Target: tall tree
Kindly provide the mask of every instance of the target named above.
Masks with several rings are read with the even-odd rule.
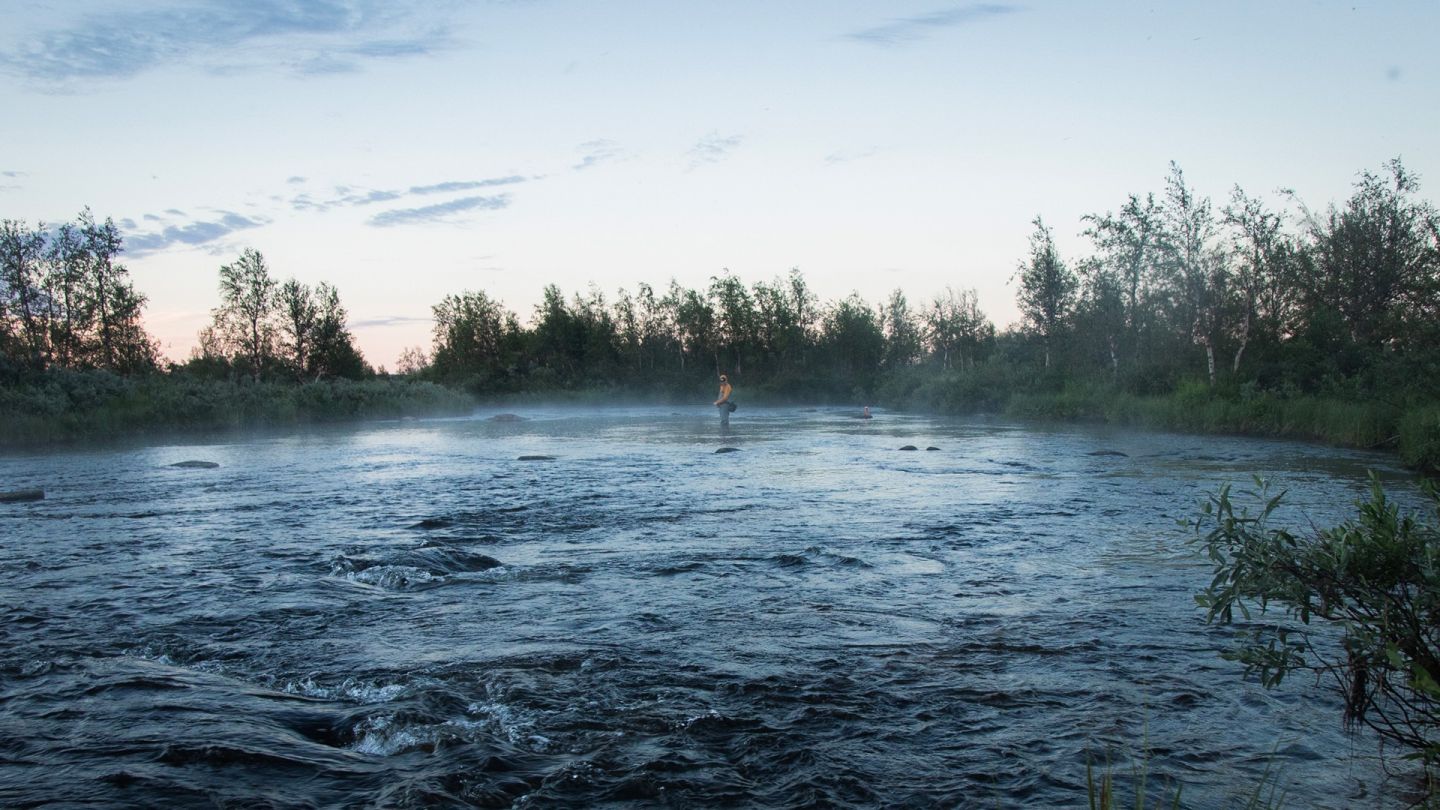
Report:
[[[886,344],[885,353],[882,364],[888,371],[910,366],[920,355],[922,347],[921,329],[917,318],[910,308],[903,291],[898,288],[892,292],[888,302],[881,309],[881,318]]]
[[[1419,190],[1419,177],[1405,169],[1398,157],[1386,163],[1384,175],[1363,171],[1343,209],[1332,206],[1323,219],[1310,218],[1309,228],[1315,251],[1320,284],[1320,303],[1341,314],[1357,344],[1377,349],[1400,337],[1405,322],[1415,323],[1415,314],[1432,311],[1440,283],[1440,219],[1433,205],[1415,198]]]
[[[1078,274],[1082,282],[1076,317],[1082,334],[1099,341],[1106,353],[1112,379],[1119,376],[1120,343],[1128,334],[1126,295],[1127,280],[1112,265],[1102,260],[1093,259],[1081,262]]]
[[[292,278],[279,285],[276,294],[276,306],[280,321],[279,334],[285,362],[297,379],[304,379],[312,373],[311,365],[315,333],[319,314],[312,290],[306,285]]]
[[[138,320],[145,298],[135,293],[127,278],[128,270],[114,261],[121,250],[122,238],[110,217],[98,224],[88,208],[79,217],[80,230],[87,252],[89,304],[94,320],[94,330],[97,343],[97,365],[113,369],[118,366],[121,352],[120,335],[126,331],[129,324]]]
[[[450,376],[481,373],[496,374],[505,366],[503,351],[508,323],[514,320],[498,301],[491,299],[482,291],[467,292],[448,296],[432,308],[434,319],[433,365],[441,375]]]
[[[72,222],[60,225],[53,233],[47,253],[43,285],[47,304],[47,319],[49,327],[49,342],[55,362],[64,367],[70,367],[86,356],[87,333],[92,320],[90,301],[91,296],[87,294],[89,270],[89,253],[82,235]]]
[[[835,382],[848,384],[850,394],[867,394],[872,390],[885,350],[885,339],[878,315],[856,292],[833,305],[826,311],[821,330],[821,342]]]
[[[39,370],[44,368],[48,359],[46,307],[42,292],[43,264],[46,248],[45,237],[43,229],[31,229],[23,221],[7,220],[0,221],[0,289],[3,293],[7,319],[18,321],[18,328],[12,330],[13,348],[6,347],[10,353],[32,369]]]
[[[1222,211],[1224,224],[1230,227],[1233,257],[1233,281],[1235,313],[1229,330],[1236,347],[1231,372],[1238,373],[1244,353],[1252,338],[1258,334],[1276,340],[1288,327],[1300,303],[1300,292],[1295,275],[1297,267],[1296,250],[1291,239],[1285,234],[1281,215],[1269,210],[1260,199],[1247,195],[1238,185],[1233,188],[1230,202]]]
[[[1160,238],[1160,210],[1152,195],[1148,194],[1143,198],[1132,194],[1118,212],[1081,217],[1087,226],[1083,233],[1093,241],[1101,267],[1092,268],[1091,277],[1102,283],[1102,287],[1091,291],[1105,297],[1114,292],[1119,292],[1126,353],[1135,365],[1140,365],[1141,335],[1149,305],[1147,298],[1157,282],[1156,264]],[[1112,351],[1112,370],[1118,372],[1120,350],[1117,345]],[[1119,335],[1112,335],[1109,339],[1119,344]]]
[[[754,303],[747,288],[727,269],[720,276],[712,277],[709,292],[715,314],[715,335],[717,342],[717,367],[729,368],[737,375],[744,374],[744,359],[748,352],[755,332],[756,318]]]
[[[264,369],[275,357],[276,330],[273,319],[276,308],[276,282],[272,279],[262,253],[248,247],[235,262],[221,266],[219,273],[221,305],[211,313],[213,317],[209,337],[223,353],[243,361],[254,379],[258,381]]]
[[[1217,226],[1208,198],[1197,198],[1193,188],[1187,185],[1181,168],[1172,161],[1162,213],[1164,253],[1178,324],[1188,325],[1191,341],[1205,350],[1207,376],[1212,387],[1217,381],[1216,358],[1217,345],[1224,330],[1224,318],[1229,292],[1228,257],[1217,239]]]
[[[337,289],[326,282],[320,282],[314,290],[312,298],[315,314],[313,329],[311,333],[307,369],[317,379],[329,376],[356,379],[369,376],[372,372],[354,343],[354,339],[348,328],[348,313],[341,303]]]
[[[1030,238],[1030,259],[1019,266],[1017,273],[1020,283],[1017,293],[1017,302],[1026,321],[1041,338],[1044,349],[1044,362],[1046,369],[1051,366],[1052,344],[1063,331],[1074,304],[1077,280],[1074,274],[1062,261],[1054,244],[1052,233],[1039,216],[1033,222],[1035,229]]]

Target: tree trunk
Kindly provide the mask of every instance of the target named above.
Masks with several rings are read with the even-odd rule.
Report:
[[[1250,326],[1251,314],[1247,313],[1240,327],[1238,338],[1238,347],[1233,359],[1232,372],[1238,373],[1240,363],[1248,342],[1248,335]]]

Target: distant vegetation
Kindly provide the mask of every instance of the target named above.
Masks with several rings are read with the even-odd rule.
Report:
[[[1076,225],[1091,247],[1086,256],[1062,257],[1048,225],[1037,216],[1030,246],[1012,274],[1024,323],[998,333],[972,290],[960,283],[916,304],[899,289],[875,306],[856,295],[821,303],[799,271],[748,285],[725,270],[702,289],[642,285],[609,296],[597,287],[569,296],[551,284],[527,321],[481,290],[457,292],[435,305],[433,344],[405,351],[398,376],[491,397],[563,394],[708,402],[716,371],[728,372],[739,397],[753,402],[819,400],[954,412],[991,411],[1026,417],[1090,420],[1187,430],[1289,436],[1398,451],[1410,465],[1440,469],[1440,218],[1419,195],[1419,180],[1394,159],[1378,173],[1361,172],[1349,199],[1316,212],[1282,191],[1276,208],[1238,188],[1219,206],[1198,195],[1173,163],[1161,193],[1132,194],[1115,209],[1089,215]],[[132,290],[117,256],[121,242],[109,221],[98,226],[87,212],[74,224],[46,230],[7,220],[0,227],[0,372],[7,385],[44,388],[55,370],[102,370],[123,378],[158,375],[165,380],[275,386],[274,391],[376,377],[353,345],[336,289],[272,279],[260,253],[250,250],[220,269],[220,304],[189,361],[161,370],[138,317],[145,298]]]

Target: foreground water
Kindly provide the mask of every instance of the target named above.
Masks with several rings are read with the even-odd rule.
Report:
[[[1267,782],[1287,791],[1286,806],[1343,807],[1389,803],[1406,787],[1382,776],[1370,736],[1346,737],[1334,698],[1304,681],[1267,693],[1218,656],[1233,631],[1204,625],[1191,597],[1209,578],[1179,525],[1211,489],[1261,472],[1290,489],[1291,517],[1324,525],[1345,518],[1373,467],[1403,490],[1410,484],[1384,457],[1283,442],[1109,433],[882,414],[867,422],[840,411],[743,409],[724,435],[707,409],[535,410],[520,422],[475,418],[385,424],[209,443],[0,457],[0,489],[44,487],[44,502],[0,505],[0,806],[584,806],[602,803],[763,806],[1075,806],[1084,803],[1087,758],[1128,778],[1132,756],[1143,753],[1153,786],[1182,785],[1185,806],[1232,807]],[[169,467],[186,459],[219,463],[213,470]]]

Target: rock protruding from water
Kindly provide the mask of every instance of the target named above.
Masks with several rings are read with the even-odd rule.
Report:
[[[919,449],[914,445],[906,445],[899,448],[900,451],[916,451]]]
[[[940,449],[939,447],[933,446],[928,446],[924,449],[927,451],[939,451]]]
[[[713,451],[717,454],[739,452],[741,448],[731,447],[721,447]]]
[[[556,457],[552,455],[536,454],[519,456],[517,460],[522,461],[551,461],[556,459]]]
[[[450,519],[444,518],[426,518],[410,526],[409,528],[416,529],[429,530],[450,527],[453,523]]]
[[[192,469],[212,469],[217,468],[221,465],[217,462],[198,460],[188,460],[177,462],[169,465],[170,467]]]
[[[0,502],[23,502],[44,500],[45,496],[43,489],[26,489],[4,492],[0,492]]]
[[[489,421],[496,422],[517,422],[526,421],[526,418],[516,414],[510,413],[502,413],[494,415],[489,418]]]
[[[1111,449],[1103,449],[1087,453],[1088,456],[1098,456],[1128,457],[1128,454],[1123,452]]]

